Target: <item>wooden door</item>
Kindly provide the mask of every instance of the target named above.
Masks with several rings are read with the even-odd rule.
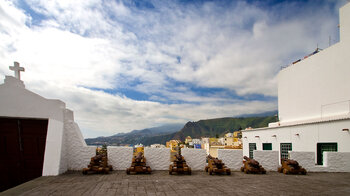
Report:
[[[48,120],[26,119],[0,118],[0,191],[2,191],[38,177],[42,175],[43,164],[47,130]]]

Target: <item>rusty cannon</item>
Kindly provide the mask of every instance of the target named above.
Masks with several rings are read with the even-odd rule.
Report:
[[[107,151],[103,151],[99,153],[97,153],[97,155],[91,158],[90,163],[87,168],[83,168],[82,174],[94,173],[104,173],[106,174],[113,170],[113,169],[112,165],[108,165]]]
[[[241,167],[241,171],[247,174],[251,174],[249,173],[256,174],[266,174],[266,170],[259,164],[259,162],[254,159],[251,159],[246,156],[242,157],[244,158],[243,163],[243,167]]]
[[[150,167],[146,165],[146,158],[144,157],[142,152],[139,152],[137,155],[132,158],[132,160],[131,167],[130,167],[126,169],[126,173],[129,174],[132,172],[137,174],[140,173],[150,174],[151,173],[151,169]]]
[[[289,174],[299,174],[306,175],[307,172],[306,169],[302,168],[297,161],[289,159],[281,159],[281,162],[282,166],[278,168],[278,172],[280,173]]]
[[[229,175],[231,174],[231,170],[226,166],[225,165],[220,159],[212,157],[211,155],[208,155],[207,159],[208,163],[209,164],[205,167],[205,171],[209,173],[211,176],[213,173],[217,174],[221,174],[225,173],[225,174]]]
[[[172,163],[169,167],[169,173],[171,176],[173,172],[176,172],[178,174],[186,174],[191,175],[191,168],[187,165],[185,160],[183,156],[180,154],[176,154],[174,157],[173,165]]]

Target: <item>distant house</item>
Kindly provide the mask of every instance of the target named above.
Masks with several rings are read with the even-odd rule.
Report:
[[[269,127],[242,131],[243,137],[243,151],[244,155],[253,157],[253,150],[270,150],[279,151],[280,158],[288,158],[288,151],[307,152],[314,152],[315,156],[315,163],[319,165],[323,165],[323,152],[327,151],[346,152],[350,152],[350,87],[349,83],[350,67],[350,2],[340,9],[340,42],[329,47],[281,70],[278,75],[278,115],[279,121],[275,123],[270,123]]]
[[[166,147],[171,149],[171,152],[177,152],[177,148],[181,142],[180,140],[171,140],[167,142],[166,143]]]

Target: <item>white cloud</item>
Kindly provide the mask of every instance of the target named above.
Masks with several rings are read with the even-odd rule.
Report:
[[[276,109],[276,99],[248,101],[244,97],[258,94],[262,96],[277,96],[276,77],[280,67],[312,51],[316,46],[327,47],[329,34],[337,38],[337,15],[326,4],[318,6],[318,10],[313,10],[314,3],[307,3],[299,12],[295,3],[282,3],[269,10],[241,1],[227,5],[211,2],[196,5],[173,2],[153,2],[155,8],[137,8],[132,4],[119,1],[84,0],[74,1],[65,1],[27,0],[27,5],[41,16],[30,16],[28,11],[21,9],[21,2],[0,1],[0,76],[11,74],[7,67],[15,60],[20,62],[27,70],[22,76],[28,88],[48,98],[58,98],[67,103],[68,107],[74,110],[76,118],[85,136],[95,136],[99,134],[112,134],[118,131],[127,131],[172,122],[179,122],[267,111]],[[117,90],[121,88],[129,88],[149,95],[151,101],[139,101],[126,97]],[[222,93],[199,95],[187,85],[199,88],[222,88],[234,97]],[[114,89],[115,95],[89,89]],[[177,85],[175,81],[185,85]],[[290,10],[298,12],[292,14]],[[232,95],[237,94],[244,98]]]

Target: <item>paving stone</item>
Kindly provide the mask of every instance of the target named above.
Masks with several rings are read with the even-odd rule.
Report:
[[[221,175],[215,175],[211,176],[204,172],[195,172],[192,176],[184,175],[168,175],[168,171],[156,171],[149,175],[126,175],[124,171],[114,171],[107,175],[82,175],[81,172],[69,172],[63,175],[38,178],[1,193],[0,195],[82,195],[101,195],[105,196],[114,195],[150,195],[154,196],[179,195],[188,195],[193,196],[198,195],[202,196],[209,195],[251,195],[255,194],[260,195],[350,195],[350,173],[309,173],[305,176],[299,175],[286,175],[275,172],[269,172],[265,175],[251,175],[240,172],[233,172],[231,176]]]

